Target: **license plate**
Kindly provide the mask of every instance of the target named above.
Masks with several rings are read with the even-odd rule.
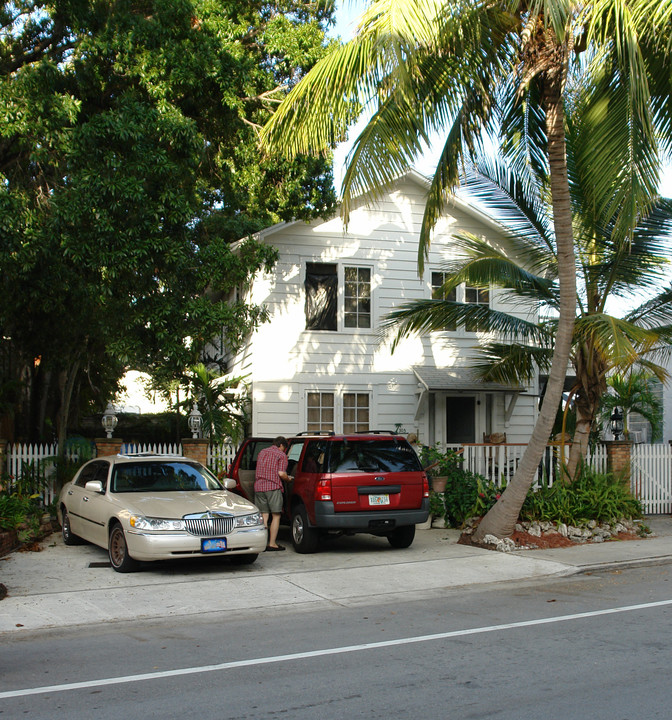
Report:
[[[390,501],[389,494],[382,494],[380,495],[369,495],[369,504],[372,506],[389,505]]]
[[[226,538],[214,538],[210,539],[202,539],[202,553],[222,552],[227,550],[227,542]]]

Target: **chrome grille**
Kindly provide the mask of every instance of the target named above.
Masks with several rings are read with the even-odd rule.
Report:
[[[191,534],[202,537],[219,537],[230,533],[234,527],[235,518],[232,516],[218,516],[206,514],[196,517],[192,516],[184,517],[185,527],[186,531]]]

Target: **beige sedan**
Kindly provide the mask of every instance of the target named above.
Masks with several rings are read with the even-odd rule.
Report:
[[[184,457],[167,455],[130,454],[98,458],[85,464],[73,479],[63,487],[59,496],[58,509],[65,545],[73,545],[85,540],[107,549],[112,567],[119,572],[129,572],[137,569],[139,561],[147,561],[216,555],[227,556],[235,564],[251,564],[266,547],[267,535],[260,512],[252,503],[228,490],[236,484],[231,479],[222,483],[208,470],[196,461]]]

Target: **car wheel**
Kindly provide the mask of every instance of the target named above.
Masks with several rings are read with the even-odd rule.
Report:
[[[318,531],[314,528],[310,527],[306,510],[304,505],[296,505],[292,512],[292,521],[291,526],[293,546],[296,552],[304,554],[316,552],[319,540]]]
[[[72,532],[69,517],[67,510],[63,507],[62,512],[62,536],[65,545],[70,546],[82,544],[83,540]]]
[[[391,546],[395,548],[408,548],[412,543],[415,536],[415,525],[401,527],[396,529],[387,535],[388,540]]]
[[[258,554],[243,554],[239,555],[232,555],[229,559],[232,564],[240,566],[253,564],[258,558]]]
[[[117,522],[111,529],[109,539],[109,558],[113,569],[118,572],[123,573],[132,572],[138,568],[138,562],[133,559],[129,554],[127,545],[122,527]]]

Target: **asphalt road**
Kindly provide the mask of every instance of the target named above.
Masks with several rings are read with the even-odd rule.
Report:
[[[672,564],[556,579],[456,589],[410,601],[308,610],[277,607],[258,615],[243,611],[149,622],[102,624],[4,637],[0,656],[0,718],[59,719],[153,718],[250,719],[439,718],[642,720],[670,717],[669,676],[672,655],[669,640],[672,629]]]

